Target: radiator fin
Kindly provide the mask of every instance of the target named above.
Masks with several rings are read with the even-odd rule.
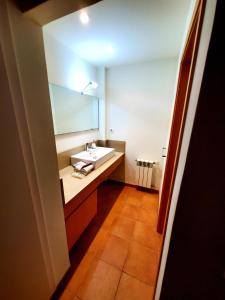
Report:
[[[152,176],[153,166],[155,163],[154,161],[146,160],[138,158],[136,161],[136,182],[139,187],[143,187],[146,188],[151,189],[152,185]]]

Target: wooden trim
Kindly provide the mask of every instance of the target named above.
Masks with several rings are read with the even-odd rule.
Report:
[[[181,61],[187,61],[191,62],[192,55],[192,51],[189,50],[194,48],[190,47],[191,42],[193,47],[193,41],[192,36],[193,38],[194,31],[196,31],[196,26],[199,19],[199,15],[201,7],[201,0],[199,0],[198,2],[197,0],[195,7],[192,18],[191,22],[191,26],[189,29],[185,45],[183,52]]]
[[[156,285],[155,286],[153,299],[155,297],[157,282],[159,277],[159,273],[162,260],[162,255],[164,246],[165,238],[165,232],[164,228],[167,227],[169,211],[171,203],[171,199],[172,191],[174,184],[175,176],[177,168],[179,155],[181,146],[181,138],[183,135],[184,128],[188,105],[188,101],[190,96],[191,90],[194,74],[197,57],[197,54],[200,40],[202,24],[203,24],[204,15],[206,3],[206,0],[199,0],[198,2],[197,9],[195,10],[191,28],[187,41],[187,44],[194,46],[190,41],[190,35],[194,33],[196,35],[195,42],[195,48],[193,49],[192,68],[190,73],[190,77],[187,89],[186,96],[186,101],[187,99],[186,106],[184,112],[183,122],[180,133],[180,138],[177,149],[177,154],[176,163],[174,166],[173,180],[171,182],[170,198],[168,198],[167,207],[164,206],[164,210],[165,216],[164,225],[162,222],[157,224],[157,230],[159,233],[163,233],[163,241],[161,249],[159,265],[158,266]],[[186,62],[184,56],[190,57],[191,52],[187,50],[187,45],[186,45],[183,56],[182,62]],[[197,28],[194,32],[193,26]],[[159,215],[160,217],[160,210]],[[196,21],[197,18],[197,23]],[[190,63],[189,59],[188,60]],[[181,68],[180,71],[181,73]]]
[[[102,0],[65,0],[15,0],[19,9],[27,16],[31,18],[35,23],[42,26],[48,23],[65,16],[74,12],[102,1]]]
[[[63,208],[65,204],[64,187],[63,184],[63,180],[64,179],[60,178],[60,185],[61,193]]]
[[[198,3],[197,9],[195,13],[183,55],[181,63],[174,110],[169,144],[163,184],[162,189],[161,200],[157,227],[157,231],[162,234],[167,220],[173,188],[174,184],[181,144],[181,140],[183,133],[186,116],[187,112],[188,104],[194,72],[195,65],[197,56],[197,52],[200,38],[200,31],[203,20],[205,1],[201,0]]]
[[[153,188],[148,188],[140,186],[136,186],[137,190],[142,191],[149,193],[159,193],[159,191]]]
[[[138,186],[134,184],[124,183],[124,185],[128,187],[137,188]]]

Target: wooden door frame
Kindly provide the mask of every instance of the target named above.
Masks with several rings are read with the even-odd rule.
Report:
[[[170,208],[172,193],[174,185],[182,139],[186,117],[189,100],[196,63],[201,30],[204,15],[206,0],[198,0],[196,5],[186,43],[183,53],[180,65],[179,76],[175,102],[171,129],[165,171],[163,181],[160,205],[158,217],[157,232],[161,234],[163,233],[166,227],[168,218],[168,213]]]

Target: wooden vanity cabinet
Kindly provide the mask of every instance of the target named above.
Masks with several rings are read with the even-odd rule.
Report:
[[[97,213],[97,189],[100,184],[111,175],[124,160],[124,153],[117,153],[111,160],[111,164],[109,164],[110,160],[99,168],[100,169],[94,171],[81,181],[73,178],[73,181],[71,181],[71,177],[72,167],[66,167],[66,174],[64,171],[64,175],[68,174],[71,176],[63,178],[67,181],[67,188],[69,184],[77,185],[78,192],[74,196],[71,200],[66,199],[67,201],[64,205],[64,212],[68,246],[69,251],[79,238],[82,233],[86,228],[93,218]],[[83,184],[83,188],[79,189],[81,184]],[[62,188],[63,195],[64,193]]]
[[[68,247],[69,251],[70,250],[77,240],[96,214],[97,212],[97,189],[96,189],[77,207],[67,216],[65,220],[67,237]]]

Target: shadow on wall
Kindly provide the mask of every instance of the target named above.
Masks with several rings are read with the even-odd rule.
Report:
[[[116,151],[125,153],[125,158],[123,161],[114,172],[110,175],[109,179],[125,183],[125,171],[126,149],[126,142],[122,141],[112,140],[108,140],[102,141],[104,140],[99,140],[97,144],[99,146],[114,148]]]
[[[123,161],[117,168],[110,176],[109,179],[120,182],[125,183],[125,158]]]
[[[162,178],[162,169],[159,163],[158,165],[154,165],[152,175],[152,187],[155,189],[159,190]]]

